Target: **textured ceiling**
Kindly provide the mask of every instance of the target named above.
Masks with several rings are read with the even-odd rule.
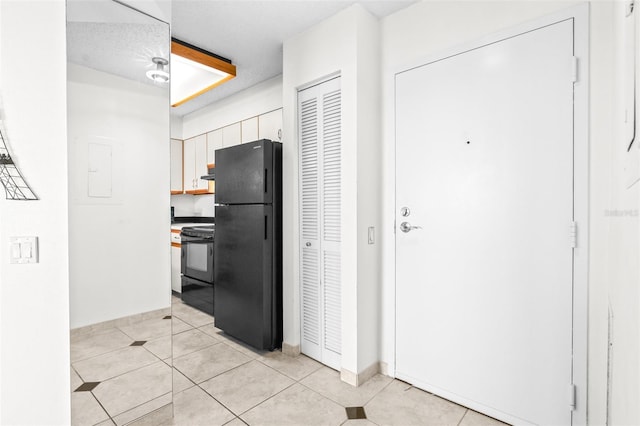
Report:
[[[360,3],[373,14],[379,17],[385,16],[416,2],[414,1],[359,1],[250,1],[172,0],[172,36],[232,60],[237,69],[237,77],[230,81],[172,110],[173,114],[184,115],[282,73],[282,42],[355,3]]]
[[[169,58],[169,33],[166,24],[149,23],[145,24],[119,23],[85,22],[67,22],[67,57],[70,62],[107,72],[146,84],[156,84],[146,77],[146,71],[155,68],[150,58],[156,57]]]
[[[182,116],[282,73],[282,51],[283,41],[298,34],[355,3],[359,3],[376,16],[382,17],[413,4],[416,0],[363,0],[359,1],[347,0],[338,1],[326,0],[266,0],[262,1],[240,0],[172,0],[172,36],[231,60],[237,68],[237,77],[230,81],[172,110],[172,114]],[[67,14],[68,22],[67,45],[69,61],[138,81],[143,84],[156,84],[146,78],[145,72],[154,67],[150,59],[156,56],[169,58],[168,32],[166,24],[144,15],[115,2],[107,0],[67,0],[68,8]]]
[[[113,74],[148,85],[159,85],[146,78],[146,71],[156,67],[151,61],[154,56],[168,58],[170,51],[170,37],[169,26],[165,23],[135,11],[130,8],[109,0],[67,0],[67,58],[69,62]]]

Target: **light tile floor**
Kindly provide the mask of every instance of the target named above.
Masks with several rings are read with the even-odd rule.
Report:
[[[265,425],[377,425],[500,426],[500,422],[386,376],[377,375],[358,388],[342,383],[337,372],[303,355],[294,357],[283,355],[280,351],[268,352],[257,351],[226,335],[214,326],[213,318],[182,303],[179,298],[174,297],[172,308],[173,360],[170,355],[170,340],[154,329],[164,324],[157,319],[149,319],[143,324],[105,330],[72,342],[72,390],[84,382],[101,382],[93,391],[72,393],[72,416],[74,425],[119,425],[124,424],[168,426]],[[346,407],[364,407],[365,419],[347,419]],[[129,346],[133,340],[150,340],[142,346]],[[172,370],[173,379],[166,379]],[[169,405],[173,394],[173,406]]]
[[[171,407],[173,374],[171,364],[171,317],[166,317],[166,312],[157,311],[149,316],[139,316],[138,320],[118,321],[72,332],[71,343],[71,383],[72,425],[124,425],[155,411],[164,406]],[[83,391],[78,389],[81,385],[85,387],[91,383],[95,385]]]

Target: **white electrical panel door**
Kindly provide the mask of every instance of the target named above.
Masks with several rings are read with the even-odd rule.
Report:
[[[572,388],[573,212],[573,90],[573,21],[569,19],[458,54],[395,75],[396,126],[396,377],[511,424],[569,425],[572,421]]]
[[[340,369],[341,355],[341,158],[341,102],[340,79],[335,78],[298,93],[300,176],[300,244],[301,322],[301,349],[303,353],[335,369]]]

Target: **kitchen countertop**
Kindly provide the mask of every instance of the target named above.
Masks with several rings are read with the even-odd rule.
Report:
[[[180,230],[184,227],[189,226],[195,226],[200,225],[204,223],[211,224],[215,223],[214,217],[194,217],[175,217],[173,222],[171,224],[171,230]]]

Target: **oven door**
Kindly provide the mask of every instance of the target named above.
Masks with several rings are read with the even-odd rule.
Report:
[[[204,312],[210,315],[214,315],[214,291],[213,284],[183,276],[181,278],[181,283],[182,289],[181,298],[183,302]]]
[[[182,254],[181,265],[181,273],[185,276],[209,283],[213,283],[213,239],[206,239],[199,237],[183,236],[181,240],[181,250]]]

